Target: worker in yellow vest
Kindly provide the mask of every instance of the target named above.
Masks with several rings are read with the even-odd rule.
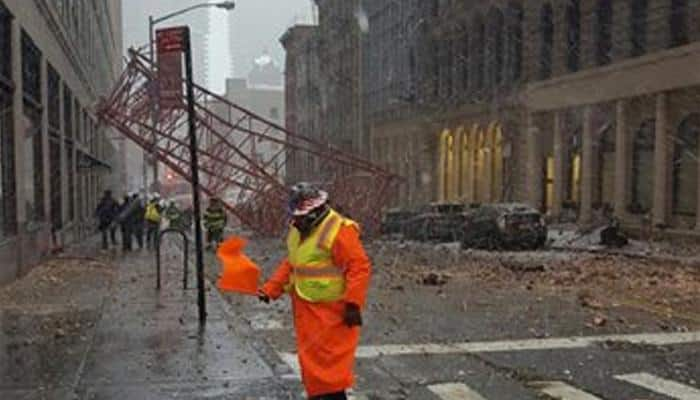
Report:
[[[158,238],[160,232],[160,228],[162,217],[161,215],[163,208],[160,203],[161,201],[159,193],[155,193],[151,197],[146,206],[145,215],[147,249],[156,249]]]
[[[298,356],[301,367],[303,382],[310,400],[346,400],[346,390],[353,385],[353,366],[362,323],[361,311],[364,307],[371,274],[371,266],[360,240],[360,230],[358,224],[334,211],[327,203],[329,195],[310,184],[302,183],[293,187],[290,198],[289,209],[292,220],[287,239],[288,256],[257,295],[263,303],[278,298],[286,291],[292,298]]]

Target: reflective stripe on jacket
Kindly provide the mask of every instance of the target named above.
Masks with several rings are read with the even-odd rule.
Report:
[[[227,217],[226,213],[224,209],[216,209],[208,208],[205,213],[204,218],[204,224],[207,229],[214,230],[220,230],[225,228],[227,221]]]
[[[291,226],[287,238],[288,260],[292,267],[290,282],[299,297],[310,302],[332,302],[343,299],[346,285],[344,271],[333,263],[331,250],[336,237],[341,227],[345,225],[357,225],[354,221],[344,218],[332,209],[329,213],[314,231],[302,241],[300,232],[295,228]]]

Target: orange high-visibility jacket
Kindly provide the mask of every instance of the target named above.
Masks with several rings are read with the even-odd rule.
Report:
[[[370,262],[361,243],[359,229],[353,225],[345,225],[339,231],[332,245],[331,250],[334,265],[343,269],[346,287],[344,298],[336,302],[313,303],[300,298],[294,291],[289,292],[292,299],[298,356],[302,371],[302,379],[308,395],[315,396],[341,391],[352,387],[354,381],[353,370],[356,349],[359,342],[360,332],[359,327],[348,328],[343,321],[343,313],[346,302],[354,303],[364,309],[371,272]],[[279,298],[284,292],[285,286],[289,283],[292,266],[288,261],[284,260],[262,290],[273,299]]]

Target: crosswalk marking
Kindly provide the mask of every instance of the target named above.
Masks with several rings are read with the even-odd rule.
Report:
[[[700,342],[700,332],[679,332],[677,333],[638,334],[626,334],[561,338],[535,339],[528,339],[504,341],[469,342],[450,344],[397,344],[360,346],[355,355],[359,358],[375,358],[383,356],[417,355],[461,354],[518,351],[526,351],[585,348],[592,345],[609,341],[662,346],[667,345],[693,343]],[[283,352],[279,354],[285,362],[296,371],[299,371],[296,354]]]
[[[645,373],[637,373],[635,374],[628,374],[615,376],[616,379],[640,386],[654,392],[679,400],[700,400],[700,390],[677,382],[661,378],[651,374]]]
[[[427,388],[442,400],[486,400],[485,398],[464,384],[460,383],[446,383],[445,384],[431,385]]]
[[[628,342],[636,344],[661,345],[682,344],[700,342],[700,332],[681,332],[677,333],[637,334],[625,334],[560,338],[511,340],[503,341],[469,342],[450,344],[420,344],[360,346],[357,352],[357,358],[374,358],[382,356],[429,354],[485,353],[494,352],[583,348],[599,343],[610,341]]]
[[[542,393],[558,400],[601,400],[600,398],[573,387],[563,382],[557,381],[545,381],[541,382],[532,382],[528,385]]]
[[[284,326],[282,322],[278,320],[264,316],[259,317],[251,318],[250,323],[253,330],[259,331],[263,331],[280,330],[284,329]]]

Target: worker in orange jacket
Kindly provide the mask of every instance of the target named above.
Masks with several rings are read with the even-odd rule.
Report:
[[[278,298],[286,291],[292,298],[298,356],[304,385],[310,400],[347,400],[345,391],[353,385],[353,368],[356,349],[359,343],[362,314],[370,279],[371,266],[360,240],[360,231],[357,223],[339,214],[327,204],[328,194],[309,184],[301,183],[292,188],[289,207],[292,220],[287,239],[288,256],[279,266],[274,274],[259,292],[258,298],[265,303]]]

